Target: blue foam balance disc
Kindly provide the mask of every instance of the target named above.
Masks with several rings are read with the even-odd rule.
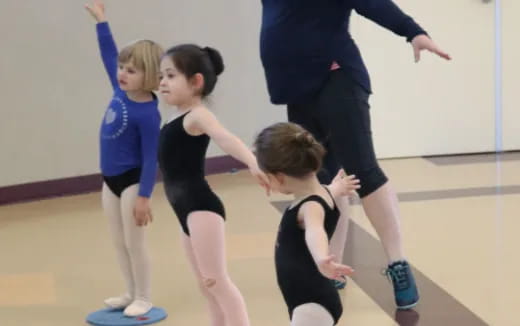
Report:
[[[160,321],[166,319],[167,315],[166,311],[161,308],[153,307],[147,314],[135,317],[128,317],[123,314],[123,310],[105,309],[94,312],[88,315],[86,320],[89,323],[96,326],[132,326],[147,325],[159,322]]]

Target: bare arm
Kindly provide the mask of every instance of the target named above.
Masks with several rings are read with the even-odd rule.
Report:
[[[192,111],[193,119],[193,126],[197,129],[206,134],[225,152],[246,165],[257,180],[260,185],[266,189],[267,193],[269,193],[269,182],[267,176],[259,169],[256,158],[250,149],[236,136],[227,130],[217,119],[213,113],[205,109]]]
[[[300,215],[301,213],[305,232],[305,240],[311,254],[320,272],[326,277],[331,279],[342,280],[342,276],[346,275],[350,275],[353,273],[353,269],[346,265],[341,264],[335,261],[336,259],[334,256],[329,254],[329,243],[327,235],[324,228],[325,213],[322,206],[315,202],[310,201],[303,204],[300,209]]]
[[[300,211],[303,216],[302,220],[305,230],[305,238],[307,246],[317,266],[318,265],[329,256],[329,243],[324,227],[324,223],[325,213],[322,207],[318,203],[310,201],[304,204],[300,209]]]

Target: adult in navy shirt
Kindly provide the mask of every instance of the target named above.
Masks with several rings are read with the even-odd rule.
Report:
[[[369,76],[359,51],[349,32],[349,20],[353,10],[380,25],[411,42],[417,62],[422,50],[428,50],[446,59],[450,59],[449,55],[440,50],[423,29],[390,0],[262,0],[263,9],[260,42],[261,58],[272,103],[287,105],[289,121],[299,124],[311,132],[328,149],[320,176],[321,183],[329,184],[340,168],[344,168],[347,173],[356,175],[361,181],[360,195],[365,212],[380,237],[388,259],[387,273],[393,282],[397,308],[405,309],[415,306],[420,299],[413,276],[402,249],[397,196],[390,186],[387,178],[379,166],[374,151],[370,125],[369,100],[371,89]],[[332,250],[337,257],[342,257],[348,223],[347,210],[348,202],[338,203],[343,213],[331,243]],[[336,283],[337,288],[342,288],[344,283]]]

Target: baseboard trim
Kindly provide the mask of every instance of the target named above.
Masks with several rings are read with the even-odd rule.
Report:
[[[0,187],[0,205],[4,205],[23,202],[33,201],[57,197],[81,194],[98,191],[100,190],[102,183],[102,178],[100,174],[93,174],[89,175],[43,181]],[[230,156],[219,156],[206,159],[205,169],[206,175],[228,172],[237,169],[242,169],[246,166]],[[161,174],[157,180],[162,180]]]

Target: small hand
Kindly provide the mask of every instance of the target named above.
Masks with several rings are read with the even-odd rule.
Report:
[[[151,211],[149,203],[149,199],[145,197],[138,197],[135,204],[133,214],[134,212],[134,216],[136,223],[137,226],[145,226],[153,221],[153,217]]]
[[[360,188],[360,182],[358,178],[357,180],[355,175],[347,175],[343,169],[340,169],[330,185],[334,189],[334,193],[338,196],[342,196],[351,195],[355,194],[356,190]]]
[[[266,174],[262,171],[261,171],[257,165],[255,165],[248,168],[250,169],[250,173],[255,177],[260,186],[264,188],[266,192],[267,196],[269,196],[271,191],[270,188],[270,183],[268,178]]]
[[[343,276],[349,276],[353,274],[354,270],[349,266],[342,264],[338,263],[333,255],[328,255],[330,256],[326,257],[318,262],[318,268],[321,274],[328,278],[340,281],[344,281]]]
[[[85,5],[86,10],[88,11],[97,22],[102,22],[106,20],[105,15],[105,8],[104,3],[100,0],[94,0],[92,5],[86,4]]]

